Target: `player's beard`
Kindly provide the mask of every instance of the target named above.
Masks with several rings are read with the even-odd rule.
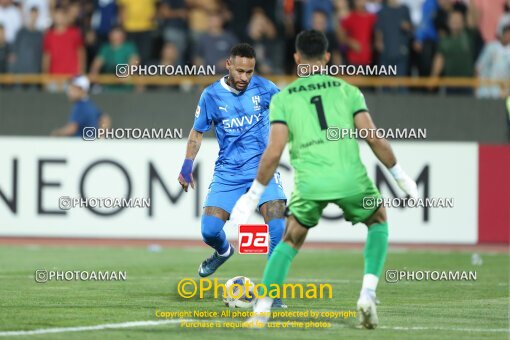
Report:
[[[249,81],[244,83],[242,82],[235,82],[231,77],[229,74],[227,77],[227,84],[231,87],[239,91],[245,91],[249,83]],[[239,86],[241,84],[245,86],[241,88]]]

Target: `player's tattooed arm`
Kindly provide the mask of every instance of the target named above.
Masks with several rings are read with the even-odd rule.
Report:
[[[193,162],[200,148],[201,143],[203,135],[203,133],[196,130],[192,128],[188,138],[186,152],[186,156],[182,167],[178,177],[178,180],[184,191],[187,192],[189,184],[193,189],[195,188],[194,183],[192,171],[193,166]]]
[[[200,148],[203,136],[203,133],[195,130],[191,129],[188,139],[187,144],[186,155],[186,159],[192,159],[194,160]]]
[[[269,223],[271,220],[284,218],[285,208],[286,208],[284,200],[274,200],[264,203],[260,208],[260,210],[264,218],[265,223]]]

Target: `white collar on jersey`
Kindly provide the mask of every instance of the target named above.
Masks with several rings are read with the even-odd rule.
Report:
[[[229,76],[225,76],[221,78],[220,82],[223,87],[228,91],[233,93],[237,95],[241,92],[239,91],[234,88],[233,88],[226,83],[225,78],[226,78]]]

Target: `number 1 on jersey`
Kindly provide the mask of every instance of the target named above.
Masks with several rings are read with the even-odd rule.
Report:
[[[321,97],[322,96],[318,95],[311,98],[310,103],[314,104],[317,112],[318,117],[321,130],[327,130],[328,128],[325,115]]]

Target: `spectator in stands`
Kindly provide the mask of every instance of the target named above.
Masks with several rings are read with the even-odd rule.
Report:
[[[69,26],[74,26],[78,28],[83,32],[85,28],[87,23],[86,24],[86,19],[84,11],[84,9],[81,3],[77,2],[70,2],[70,3],[67,7],[67,21],[68,19]]]
[[[237,38],[230,32],[223,29],[223,19],[220,12],[216,12],[209,13],[208,22],[208,31],[200,36],[196,46],[194,62],[195,65],[215,65],[217,74],[226,71],[225,61],[228,56],[231,47],[237,43]]]
[[[120,7],[120,21],[126,33],[128,39],[134,42],[138,50],[140,57],[140,62],[144,64],[150,61],[152,54],[152,42],[155,25],[156,7],[156,0],[117,0]]]
[[[303,19],[302,23],[303,29],[307,30],[312,29],[313,23],[313,14],[317,11],[321,11],[327,15],[326,30],[328,32],[333,31],[333,20],[334,8],[332,0],[305,0],[303,6]]]
[[[188,12],[186,6],[185,0],[165,0],[161,3],[160,10],[160,16],[163,20],[163,38],[165,42],[172,42],[177,49],[179,58],[178,64],[183,64],[184,60],[183,56],[185,56],[188,42],[188,35],[187,18]]]
[[[336,23],[340,22],[350,14],[350,10],[349,1],[347,0],[336,0],[334,1],[335,11],[335,18],[333,19],[335,24],[334,27],[336,27]]]
[[[126,41],[126,36],[123,30],[119,25],[111,29],[109,36],[109,42],[102,45],[97,56],[92,63],[90,73],[92,77],[94,77],[101,73],[106,74],[116,74],[117,70],[117,65],[122,64],[132,65],[138,63],[139,57],[136,47],[131,41]],[[107,89],[113,90],[126,89],[131,89],[131,86],[121,85],[110,85],[104,87]]]
[[[42,69],[43,73],[48,73],[54,75],[73,75],[83,73],[85,69],[85,52],[81,35],[79,29],[75,27],[69,27],[67,19],[67,10],[61,7],[57,7],[54,11],[53,15],[54,19],[52,28],[45,32],[43,43],[43,54]]]
[[[375,27],[375,44],[376,48],[380,54],[380,64],[386,66],[397,65],[397,76],[408,76],[409,54],[409,47],[413,29],[411,21],[410,12],[407,6],[400,4],[400,0],[389,0],[377,14],[377,21]]]
[[[411,21],[413,25],[413,27],[417,27],[420,25],[422,18],[422,10],[423,4],[425,0],[401,0],[401,3],[405,5],[409,8],[411,17]]]
[[[98,38],[94,29],[90,28],[89,28],[84,31],[84,42],[86,54],[86,69],[89,73],[90,67],[98,52],[100,46],[102,46],[102,43],[99,43]]]
[[[228,0],[223,1],[227,8],[227,11],[225,12],[224,19],[227,24],[227,29],[233,33],[240,41],[248,41],[248,31],[246,25],[249,22],[255,7],[261,7],[269,18],[272,22],[276,21],[268,15],[273,14],[273,16],[279,11],[276,8],[276,0],[263,1],[259,0],[250,1]],[[287,7],[287,11],[280,13],[284,16],[281,20],[282,24],[286,24],[286,16],[289,12]],[[284,8],[284,2],[292,2],[292,7],[294,4],[294,0],[282,0],[279,5]],[[266,4],[273,5],[273,8],[264,8],[260,6]],[[292,15],[294,19],[294,10],[292,9]],[[294,25],[294,20],[292,21],[292,25]]]
[[[78,76],[72,79],[67,91],[68,98],[74,103],[69,121],[65,126],[54,130],[51,134],[53,136],[72,136],[83,137],[84,129],[88,127],[99,128],[109,128],[111,124],[110,117],[106,114],[102,113],[90,99],[88,93],[90,87],[90,83],[87,77],[83,76]]]
[[[117,20],[118,10],[117,5],[115,0],[95,0],[95,9],[91,21],[91,26],[95,32],[98,45],[100,46],[108,41],[109,33],[113,27],[117,25]]]
[[[510,25],[510,0],[506,0],[506,2],[504,8],[504,13],[500,19],[499,21],[498,28],[498,35],[501,35],[503,32],[503,28],[509,25]]]
[[[188,16],[188,23],[190,31],[190,35],[193,45],[195,49],[201,36],[207,32],[209,28],[209,13],[219,12],[223,22],[227,19],[224,12],[221,11],[221,7],[218,1],[189,0],[188,0],[186,1],[189,7]],[[245,23],[248,21],[246,19]],[[249,17],[249,14],[246,15]]]
[[[165,65],[169,65],[176,66],[180,64],[178,62],[180,58],[179,55],[179,51],[174,43],[170,42],[166,42],[163,46],[161,51],[161,55],[159,61],[153,64]]]
[[[49,28],[51,24],[50,5],[50,0],[19,0],[18,2],[21,4],[23,19],[24,22],[28,22],[32,14],[32,10],[35,6],[38,11],[38,18],[35,27],[37,30],[42,32]]]
[[[7,73],[8,69],[9,61],[10,49],[8,44],[6,40],[5,30],[3,26],[0,23],[0,74],[2,74]]]
[[[482,78],[494,80],[510,81],[510,24],[502,30],[498,40],[492,42],[486,45],[476,64],[478,75]],[[493,86],[483,86],[477,90],[477,97],[503,98],[509,95],[508,88],[502,90],[500,86],[495,85]]]
[[[471,5],[475,11],[476,16],[478,23],[479,30],[485,42],[491,42],[497,39],[498,34],[497,32],[498,24],[500,20],[504,13],[505,0],[472,0]]]
[[[104,41],[100,42],[93,22],[95,13],[97,13],[94,1],[89,1],[83,4],[80,16],[78,22],[81,26],[80,27],[83,36],[86,58],[85,66],[86,72],[89,72],[91,64],[97,53],[99,48]]]
[[[22,17],[21,12],[18,7],[14,5],[12,0],[0,0],[0,23],[4,28],[6,42],[10,44],[13,43],[15,38],[18,31],[22,26]]]
[[[381,0],[367,0],[367,2],[365,6],[366,10],[371,13],[376,14],[382,9],[383,3],[385,1]]]
[[[91,67],[91,73],[95,75],[100,73],[107,74],[115,74],[117,64],[128,64],[133,65],[139,61],[139,56],[135,45],[130,41],[126,41],[126,35],[120,25],[112,28],[109,35],[109,42],[102,45]]]
[[[43,34],[37,27],[39,15],[39,8],[35,6],[29,10],[30,15],[25,25],[18,33],[12,48],[12,73],[31,74],[36,74],[41,73],[41,66],[43,46]]]
[[[474,62],[476,54],[475,47],[475,30],[466,27],[464,15],[461,11],[453,11],[449,16],[449,33],[446,37],[441,37],[439,42],[438,51],[434,59],[432,73],[432,77],[438,77],[442,75],[446,77],[472,77],[474,72]],[[456,88],[448,88],[446,92],[454,94],[466,94],[471,93],[470,89]]]
[[[153,61],[152,65],[175,66],[181,65],[179,63],[180,56],[179,55],[179,51],[174,43],[170,42],[165,42],[162,47],[159,59]],[[176,91],[180,87],[176,85],[159,85],[157,86],[149,86],[148,88],[149,90],[160,89],[175,89]],[[185,82],[181,82],[181,88],[186,91],[191,85]]]
[[[342,38],[345,38],[341,29],[340,25],[337,24],[340,23],[349,16],[351,11],[349,2],[351,0],[334,0],[335,12],[334,20],[335,26],[334,34],[337,41],[337,45],[340,53],[341,63],[347,63],[347,58],[346,53],[347,55],[348,48],[344,41],[342,41]],[[291,40],[295,41],[294,34]],[[292,48],[294,54],[294,47],[290,44]]]
[[[358,65],[368,65],[372,64],[373,58],[373,31],[376,19],[376,16],[365,10],[366,0],[354,0],[354,4],[351,14],[341,21],[341,28],[340,33],[341,41],[348,47],[347,54],[347,60],[349,64]]]
[[[260,7],[254,8],[254,10],[248,24],[248,33],[249,41],[255,49],[257,57],[257,70],[262,74],[277,73],[281,72],[281,60],[283,51],[280,47],[277,41],[276,30],[275,26]]]
[[[419,75],[422,77],[428,77],[431,75],[432,61],[436,53],[438,38],[437,31],[434,22],[435,14],[438,8],[436,0],[425,0],[422,9],[422,16],[420,24],[417,28],[415,34],[415,40],[413,44],[413,48],[416,55],[416,59],[414,63],[418,66]]]
[[[327,32],[328,18],[327,14],[321,10],[317,10],[313,12],[312,21],[312,29],[314,29],[324,33],[328,41],[328,51],[331,55],[330,64],[338,65],[342,65],[342,58],[340,53],[339,44],[336,36],[333,31]]]
[[[449,33],[449,17],[452,12],[455,11],[461,12],[465,17],[467,13],[467,6],[462,2],[455,0],[437,0],[438,4],[438,8],[437,12],[435,16],[434,23],[437,31],[440,37],[446,37]]]

